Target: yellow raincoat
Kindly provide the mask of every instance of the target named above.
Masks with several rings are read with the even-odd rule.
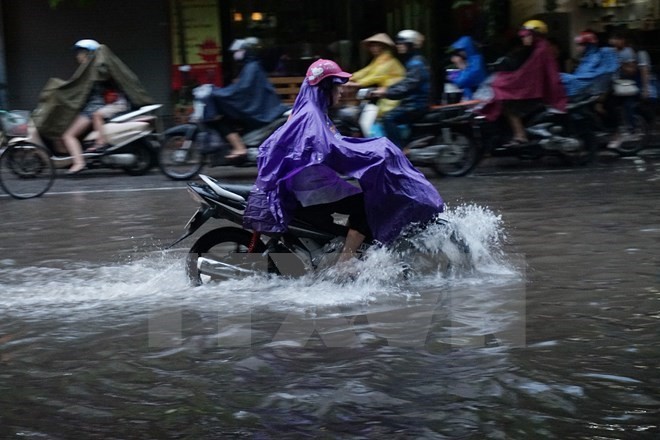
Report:
[[[404,78],[406,73],[405,68],[397,58],[391,52],[387,51],[376,57],[365,67],[353,73],[351,80],[363,87],[370,87],[374,86],[381,87],[388,87],[398,82]],[[382,98],[377,101],[378,109],[378,117],[398,106],[399,101]]]

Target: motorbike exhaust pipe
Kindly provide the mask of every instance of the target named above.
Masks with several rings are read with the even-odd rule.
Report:
[[[126,153],[122,153],[120,154],[111,154],[102,157],[102,162],[109,165],[113,165],[123,167],[133,166],[136,162],[136,157],[134,154]]]

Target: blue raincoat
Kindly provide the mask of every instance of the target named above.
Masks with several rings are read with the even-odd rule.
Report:
[[[613,76],[619,68],[619,63],[615,49],[610,47],[606,47],[600,48],[596,45],[590,44],[585,50],[578,66],[572,74],[566,73],[561,73],[561,80],[565,87],[568,96],[575,96],[582,93],[601,94],[609,90],[611,80]]]
[[[312,169],[325,170],[309,184],[322,192],[331,186],[351,185],[339,178],[337,174],[353,177],[357,180],[364,196],[368,224],[375,239],[387,245],[396,238],[404,227],[413,222],[427,222],[443,209],[443,201],[437,191],[418,170],[414,168],[399,148],[386,138],[353,138],[340,135],[326,114],[328,103],[325,93],[318,87],[312,86],[305,80],[296,99],[290,119],[261,145],[258,157],[258,176],[248,201],[244,216],[244,226],[249,229],[272,233],[284,232],[295,213],[298,201],[292,182],[297,174]],[[346,187],[343,192],[335,187],[332,194],[354,192]]]
[[[250,129],[266,125],[282,115],[287,109],[282,103],[267,75],[256,57],[248,57],[236,81],[222,88],[218,87],[214,88],[210,96],[205,99],[205,119],[212,119],[217,116],[222,115],[241,122]]]
[[[457,86],[463,90],[463,97],[466,99],[471,99],[474,92],[485,79],[488,75],[486,68],[484,59],[477,49],[472,38],[468,36],[463,36],[451,45],[451,50],[456,50],[465,51],[467,56],[466,60],[467,68],[457,72],[448,79]]]

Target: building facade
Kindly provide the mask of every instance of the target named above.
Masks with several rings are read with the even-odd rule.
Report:
[[[582,28],[619,23],[655,29],[659,0],[573,0],[406,0],[332,0],[321,2],[314,0],[61,0],[56,7],[51,7],[49,0],[0,0],[0,107],[31,110],[36,107],[41,89],[50,77],[69,78],[77,66],[70,47],[81,38],[93,38],[108,46],[136,73],[156,102],[164,103],[164,114],[172,113],[179,102],[189,99],[186,93],[194,83],[210,81],[220,85],[228,83],[238,70],[227,49],[235,38],[257,36],[264,42],[263,63],[271,75],[299,76],[315,57],[334,58],[348,71],[357,70],[368,62],[368,54],[360,48],[360,40],[379,32],[386,32],[393,36],[400,29],[415,28],[426,36],[424,51],[434,71],[434,97],[438,96],[446,61],[445,48],[461,35],[470,34],[486,44],[485,51],[491,57],[498,55],[523,20],[534,16],[548,20],[553,34],[570,53],[572,36]],[[603,1],[612,2],[616,7],[605,7]]]

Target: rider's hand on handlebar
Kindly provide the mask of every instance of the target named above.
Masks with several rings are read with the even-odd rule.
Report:
[[[376,89],[375,89],[370,92],[369,97],[374,98],[379,98],[385,96],[387,89],[386,87],[381,87]]]

